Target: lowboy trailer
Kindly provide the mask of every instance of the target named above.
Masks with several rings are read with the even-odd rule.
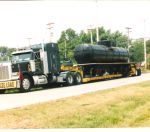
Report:
[[[5,68],[8,66],[0,65],[0,73],[3,72],[0,78],[0,93],[4,93],[6,89],[10,89],[17,88],[22,92],[28,92],[31,88],[36,86],[49,84],[56,83],[62,83],[67,85],[71,85],[84,83],[92,81],[102,80],[107,79],[114,78],[118,77],[137,76],[141,75],[141,70],[139,66],[135,63],[127,62],[128,58],[128,52],[124,49],[111,47],[104,44],[95,45],[88,45],[86,44],[82,45],[78,45],[75,49],[74,55],[76,60],[78,64],[74,65],[71,63],[65,63],[61,64],[60,59],[58,45],[55,43],[48,43],[44,44],[31,45],[30,49],[25,49],[12,53],[11,68]]]

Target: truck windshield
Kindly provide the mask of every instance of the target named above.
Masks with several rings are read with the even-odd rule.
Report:
[[[16,62],[27,61],[31,60],[32,58],[31,52],[26,52],[28,53],[15,54],[13,54],[12,58],[12,62]]]

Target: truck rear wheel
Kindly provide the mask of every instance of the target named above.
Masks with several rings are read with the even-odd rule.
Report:
[[[140,76],[141,74],[141,69],[137,69],[136,72],[136,76]]]
[[[24,80],[23,78],[22,83],[20,89],[21,92],[26,92],[30,91],[32,83],[32,82],[29,76],[24,76]]]
[[[82,77],[80,73],[79,72],[75,72],[74,75],[74,80],[75,84],[81,84],[82,82]]]
[[[66,76],[66,84],[69,85],[69,86],[74,84],[74,78],[72,73],[70,72],[68,72]]]

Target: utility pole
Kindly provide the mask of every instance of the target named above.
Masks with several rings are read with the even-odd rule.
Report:
[[[127,49],[129,53],[130,40],[130,35],[129,35],[131,31],[132,28],[128,27],[126,27],[127,31],[128,38],[128,42]]]
[[[48,23],[47,25],[50,32],[50,42],[52,42],[52,38],[53,32],[52,34],[51,29],[54,27],[52,25],[55,23]]]
[[[147,69],[147,62],[146,49],[146,40],[144,36],[144,57],[145,69]]]
[[[146,48],[146,38],[145,34],[146,30],[145,32],[146,28],[146,23],[145,25],[146,20],[144,18],[144,57],[145,69],[147,69],[147,61]]]
[[[128,40],[127,49],[129,54],[129,52],[130,40],[130,38],[129,33],[130,33],[132,28],[128,27],[126,27],[128,36]],[[129,63],[129,59],[128,57],[128,61]]]
[[[96,0],[96,39],[98,43],[99,41],[99,34],[98,21],[98,0]]]
[[[65,37],[64,42],[65,40],[64,45],[65,43],[64,47],[65,45],[65,51],[64,56],[65,54],[65,61],[67,58],[67,45],[68,35],[65,30]]]
[[[65,61],[67,57],[67,50],[66,47],[67,49],[66,42],[66,32],[65,35]]]
[[[93,37],[92,28],[93,30],[92,25],[90,25],[88,29],[89,33],[90,31],[91,40],[91,44],[93,44]]]
[[[26,38],[28,41],[29,47],[31,47],[31,39],[33,38]]]

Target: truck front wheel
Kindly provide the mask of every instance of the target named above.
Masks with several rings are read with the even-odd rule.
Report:
[[[23,81],[22,79],[22,83],[20,89],[21,92],[26,92],[30,91],[32,83],[32,82],[29,76],[24,76]]]

